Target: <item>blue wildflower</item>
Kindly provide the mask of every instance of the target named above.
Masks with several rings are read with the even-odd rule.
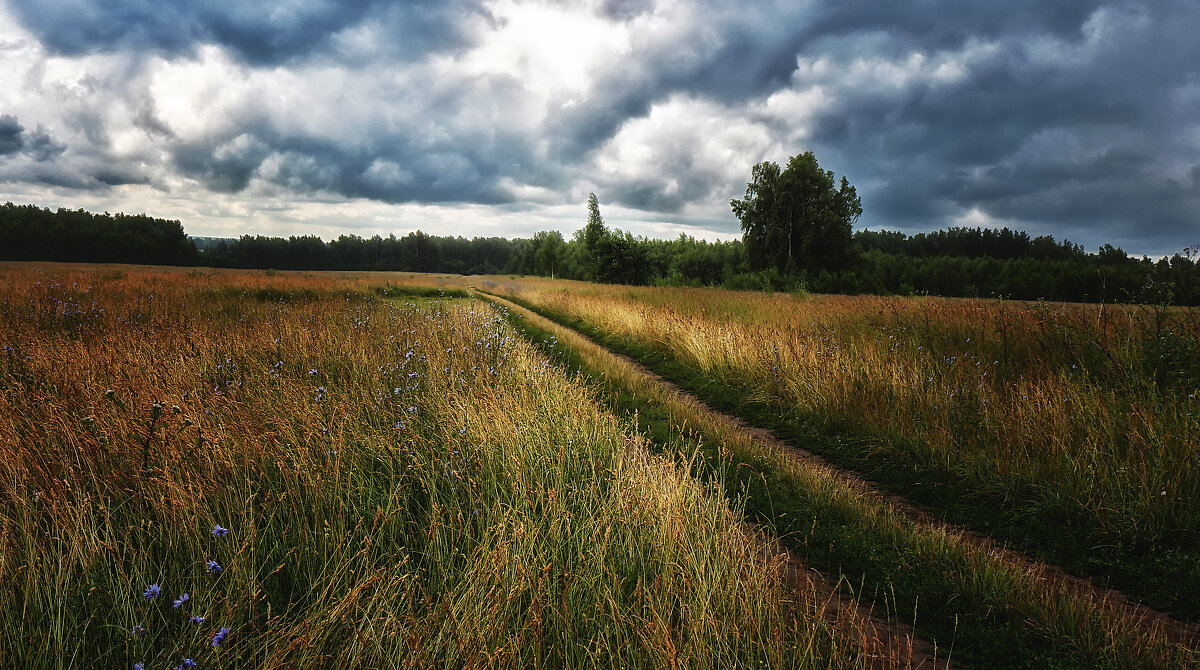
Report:
[[[180,597],[173,601],[173,608],[179,608],[185,604],[190,598],[189,594],[185,592]]]
[[[139,662],[140,663],[135,663],[133,667],[133,670],[144,670],[144,664]]]
[[[152,600],[158,598],[161,592],[161,590],[158,584],[151,584],[145,589],[143,593],[143,597],[147,600]]]
[[[205,617],[194,615],[189,618],[189,622],[195,625],[198,625],[203,623],[208,619]]]
[[[212,536],[216,538],[223,538],[228,534],[229,530],[223,527],[218,524],[214,524],[213,528],[211,532]]]
[[[211,643],[213,647],[218,647],[222,643],[223,643],[231,630],[229,627],[222,627],[213,637]]]
[[[222,566],[221,566],[214,560],[210,559],[206,561],[206,571],[210,574],[215,576],[223,570]]]
[[[131,634],[133,637],[137,637],[145,633],[146,631],[145,627],[140,623],[133,626],[131,630]]]

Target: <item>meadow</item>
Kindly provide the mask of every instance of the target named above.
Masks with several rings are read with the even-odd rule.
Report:
[[[430,279],[380,275],[356,277],[15,264],[0,268],[0,652],[0,666],[27,668],[824,667],[904,666],[905,657],[878,658],[870,628],[829,615],[825,593],[785,580],[783,558],[772,540],[743,522],[738,503],[723,494],[721,481],[695,479],[687,460],[647,449],[645,438],[597,401],[595,385],[566,371],[516,333],[506,312]]]
[[[1195,621],[1200,609],[1200,469],[1194,468],[1200,445],[1200,310],[1175,308],[1004,302],[954,299],[776,295],[695,289],[609,287],[531,279],[491,282],[498,291],[607,336],[699,392],[707,400],[777,429],[799,435],[814,450],[928,506],[944,517],[987,532],[1019,548],[1131,592],[1150,605]]]

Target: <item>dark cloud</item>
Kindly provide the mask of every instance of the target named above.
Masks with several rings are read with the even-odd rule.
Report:
[[[600,10],[603,15],[614,20],[626,21],[651,11],[654,9],[655,4],[654,0],[603,0],[600,5]]]
[[[890,10],[855,11],[855,4],[836,3],[812,30],[824,31],[817,43],[799,53],[848,65],[861,56],[889,56],[902,63],[907,50],[918,49],[929,58],[961,59],[966,75],[950,84],[925,81],[898,87],[844,84],[838,102],[821,110],[813,134],[821,155],[834,156],[847,172],[878,185],[861,191],[871,221],[928,228],[945,225],[955,216],[975,209],[999,220],[1050,229],[1060,226],[1093,230],[1092,240],[1115,234],[1126,239],[1165,240],[1200,222],[1200,202],[1194,189],[1173,177],[1173,164],[1194,164],[1195,144],[1177,141],[1198,127],[1191,111],[1173,93],[1196,85],[1200,48],[1188,36],[1200,20],[1200,8],[1176,4],[1169,12],[1129,4],[1099,9],[1100,3],[1038,4],[1021,10],[1004,4],[1005,17],[988,8],[946,8],[956,29],[938,27],[927,17],[890,15]],[[862,30],[880,30],[888,25],[889,33],[864,55]]]
[[[469,0],[407,0],[402,4],[381,0],[304,0],[289,3],[245,2],[238,0],[181,0],[163,3],[151,0],[17,0],[9,4],[16,16],[45,46],[61,54],[70,55],[127,50],[179,54],[192,53],[198,45],[213,44],[228,48],[248,63],[276,64],[331,49],[340,33],[367,24],[377,24],[389,34],[388,46],[396,54],[416,56],[462,43],[461,20],[474,9]]]
[[[25,153],[38,162],[43,162],[55,159],[66,151],[66,145],[54,139],[44,127],[39,125],[32,134],[27,134],[25,128],[14,115],[0,115],[0,156],[11,155]]]
[[[706,20],[698,21],[673,42],[651,42],[629,56],[622,66],[612,68],[596,82],[585,101],[564,109],[553,110],[547,122],[547,130],[554,143],[555,155],[564,159],[585,154],[610,139],[626,121],[646,115],[654,104],[678,93],[688,93],[732,104],[741,104],[785,86],[795,68],[797,48],[795,30],[788,27],[800,20],[799,10],[786,4],[775,7],[740,6],[732,9],[719,3],[701,3],[694,12]]]
[[[369,149],[318,138],[282,135],[272,128],[264,126],[257,129],[258,134],[244,133],[222,139],[178,146],[173,153],[175,167],[184,174],[199,180],[211,190],[228,193],[244,191],[255,177],[300,194],[332,193],[348,197],[363,197],[390,203],[421,202],[469,202],[492,204],[512,201],[498,184],[507,173],[504,163],[518,153],[482,143],[458,145],[424,146],[402,137],[382,139]]]
[[[144,175],[135,174],[130,172],[105,168],[97,171],[93,176],[96,181],[108,187],[115,186],[135,184],[145,185],[150,183],[149,178]]]
[[[804,52],[824,51],[828,42],[866,34],[886,34],[895,53],[915,47],[928,50],[959,49],[970,39],[997,39],[1005,36],[1044,33],[1061,37],[1070,37],[1077,34],[1081,25],[1095,10],[1108,3],[1094,0],[1064,0],[1048,3],[1037,0],[1013,0],[1003,3],[975,2],[957,2],[953,0],[936,0],[915,6],[911,3],[880,3],[869,0],[848,0],[835,3],[819,3],[794,39]]]
[[[0,156],[8,155],[18,153],[24,148],[24,143],[23,134],[25,129],[18,121],[16,117],[9,115],[0,115]]]
[[[29,164],[29,180],[93,190],[180,175],[218,193],[244,193],[261,183],[296,194],[370,199],[388,203],[481,203],[514,206],[514,185],[565,196],[585,183],[605,190],[604,201],[672,219],[703,204],[739,197],[754,160],[777,160],[812,149],[824,168],[847,175],[864,199],[863,225],[930,229],[968,220],[991,220],[1041,231],[1082,230],[1090,247],[1110,238],[1145,239],[1159,248],[1200,230],[1200,43],[1193,35],[1200,9],[1192,0],[1134,0],[880,3],[866,0],[821,3],[603,0],[591,11],[630,32],[628,51],[581,81],[542,97],[545,84],[496,73],[464,57],[481,28],[504,29],[508,15],[477,0],[240,2],[195,0],[156,4],[145,0],[13,0],[8,11],[48,52],[66,57],[99,53],[127,55],[130,65],[53,89],[86,91],[87,100],[63,108],[61,119],[30,131],[13,115],[0,115],[0,157],[11,175]],[[263,98],[217,91],[220,103],[171,101],[172,82],[156,90],[148,83],[157,70],[146,54],[188,60],[203,45],[216,45],[224,57],[191,62],[204,75],[224,70],[264,85]],[[636,134],[622,133],[682,99],[710,118],[660,118]],[[272,95],[294,96],[295,79],[312,75],[315,81],[309,109],[270,103]],[[753,131],[725,138],[721,150],[706,151],[720,131],[705,124],[717,117],[753,126]],[[637,165],[597,167],[621,142],[640,142]],[[771,95],[806,97],[785,112],[771,109]],[[730,182],[729,160],[746,160],[743,179]],[[34,105],[11,106],[29,124]]]
[[[240,132],[221,141],[188,144],[176,146],[173,151],[174,165],[182,174],[199,180],[210,190],[223,193],[233,193],[243,191],[271,151],[271,147],[252,132]]]
[[[144,95],[133,119],[134,126],[151,136],[166,139],[175,139],[175,134],[168,124],[158,116],[155,103],[149,95]]]
[[[27,140],[25,149],[36,161],[43,162],[55,159],[66,151],[66,145],[54,139],[45,128],[39,125],[33,134]]]

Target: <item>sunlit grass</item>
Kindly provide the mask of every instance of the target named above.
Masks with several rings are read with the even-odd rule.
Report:
[[[412,279],[56,268],[48,272],[17,265],[0,274],[0,495],[0,655],[6,667],[171,667],[190,657],[205,667],[852,667],[862,663],[862,631],[839,628],[824,617],[818,595],[784,588],[779,558],[709,486],[691,479],[684,464],[650,455],[614,416],[598,409],[586,384],[557,370],[515,334],[497,311],[473,300],[416,297]],[[158,599],[143,597],[151,584],[161,587]]]
[[[1161,629],[1085,590],[1052,578],[1036,567],[1012,561],[958,533],[916,522],[867,491],[788,455],[767,449],[746,431],[724,421],[687,396],[659,384],[628,363],[574,332],[528,312],[521,314],[534,328],[549,332],[572,352],[586,371],[606,380],[623,404],[635,406],[645,418],[642,422],[652,433],[665,425],[695,431],[705,448],[709,471],[719,474],[731,496],[749,493],[749,512],[822,567],[845,570],[852,583],[866,582],[865,601],[882,598],[886,607],[905,602],[900,612],[934,635],[943,650],[956,641],[959,654],[984,666],[1029,663],[1058,667],[1192,667],[1196,653],[1175,645]]]
[[[1081,567],[1093,559],[1082,554],[1111,555],[1186,582],[1195,576],[1191,561],[1171,556],[1178,550],[1194,552],[1200,542],[1200,470],[1190,466],[1200,451],[1200,310],[916,298],[769,295],[712,290],[614,287],[525,279],[490,282],[493,288],[671,356],[703,375],[737,389],[746,402],[766,404],[865,437],[880,461],[908,462],[957,480],[963,486],[1021,506],[1030,518],[1061,518],[1088,544],[1075,548]],[[1173,597],[1168,588],[1153,596],[1166,606],[1187,609],[1195,606]]]

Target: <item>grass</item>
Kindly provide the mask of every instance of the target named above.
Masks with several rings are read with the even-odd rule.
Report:
[[[888,596],[894,611],[910,617],[917,611],[917,629],[946,647],[953,640],[956,659],[984,667],[1190,667],[1196,660],[1194,653],[1167,642],[1163,636],[1091,597],[1045,581],[1044,576],[1006,562],[955,535],[916,524],[880,502],[794,460],[766,451],[746,435],[714,421],[705,411],[656,386],[591,343],[529,314],[524,327],[532,340],[567,344],[571,363],[611,389],[607,397],[614,408],[637,416],[643,430],[656,442],[669,445],[681,425],[696,430],[708,473],[719,473],[729,495],[744,500],[747,514],[769,526],[788,543],[807,554],[809,563],[835,573],[840,571],[868,597]]]
[[[1200,442],[1200,354],[1200,311],[1154,308],[1120,308],[950,300],[772,296],[709,290],[608,287],[529,280],[495,284],[505,293],[582,328],[692,390],[713,405],[737,413],[913,499],[951,521],[979,529],[1028,552],[1126,591],[1153,606],[1195,621],[1200,608],[1200,471],[1179,464],[1194,462]]]
[[[0,657],[7,668],[171,667],[192,658],[206,668],[390,667],[861,667],[873,643],[869,632],[826,617],[818,593],[784,588],[779,556],[712,484],[692,478],[687,460],[650,454],[641,438],[597,404],[591,385],[562,373],[514,333],[502,314],[480,302],[411,288],[418,280],[319,276],[181,272],[127,268],[120,274],[85,267],[8,265],[0,275],[5,290],[0,312],[0,615]],[[152,584],[162,589],[157,599],[143,596]]]

